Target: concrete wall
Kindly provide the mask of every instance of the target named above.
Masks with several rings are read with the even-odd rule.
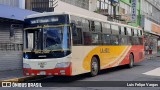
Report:
[[[93,11],[92,12],[96,10],[97,8],[97,0],[89,0],[89,11]]]
[[[89,11],[85,9],[80,8],[70,4],[60,1],[59,0],[58,5],[55,9],[55,12],[62,12],[60,11],[65,12],[70,12],[78,14],[82,16],[82,15],[85,16],[89,17],[96,18],[106,21],[107,21],[107,17],[103,15],[102,15]]]

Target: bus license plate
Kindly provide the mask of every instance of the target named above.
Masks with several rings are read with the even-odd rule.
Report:
[[[41,75],[46,75],[46,72],[45,71],[41,71],[40,74]]]

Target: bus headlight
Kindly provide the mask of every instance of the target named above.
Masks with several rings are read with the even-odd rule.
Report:
[[[64,68],[69,67],[70,63],[71,62],[63,62],[61,63],[57,63],[55,68]]]
[[[31,68],[29,64],[23,63],[23,68]]]

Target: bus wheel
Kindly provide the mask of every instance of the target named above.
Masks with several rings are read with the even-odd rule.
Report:
[[[130,54],[129,59],[130,62],[129,63],[128,67],[131,68],[133,67],[134,63],[134,58],[133,54]]]
[[[99,65],[98,61],[96,57],[93,57],[91,61],[91,73],[90,71],[91,76],[96,76],[99,72]]]

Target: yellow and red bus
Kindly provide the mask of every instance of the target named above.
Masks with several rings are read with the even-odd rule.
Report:
[[[24,75],[55,75],[72,76],[90,72],[89,73],[93,76],[96,76],[100,71],[100,70],[114,67],[122,65],[127,65],[132,68],[134,64],[139,62],[143,60],[144,56],[143,34],[143,30],[141,28],[133,27],[128,25],[112,22],[105,20],[101,20],[97,18],[94,18],[81,15],[77,15],[72,13],[57,13],[51,12],[49,13],[44,13],[31,15],[26,17],[25,21],[24,36],[24,44],[23,61],[23,65]]]

